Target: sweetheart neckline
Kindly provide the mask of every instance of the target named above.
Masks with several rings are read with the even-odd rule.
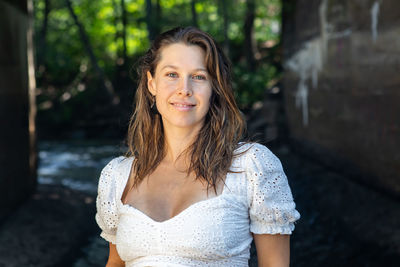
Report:
[[[118,198],[119,205],[120,203],[122,206],[137,212],[147,219],[154,223],[159,224],[168,223],[166,222],[172,221],[177,217],[179,217],[182,213],[186,213],[186,211],[191,209],[191,207],[195,206],[200,203],[207,202],[211,200],[217,199],[225,195],[227,188],[226,190],[228,178],[230,173],[228,171],[225,176],[224,185],[221,194],[218,195],[213,197],[194,202],[174,216],[168,219],[161,221],[157,221],[155,220],[144,212],[137,208],[127,203],[123,203],[121,199],[122,193],[121,191]],[[124,180],[123,187],[123,189],[125,189],[127,181],[128,181],[132,166],[133,162],[133,157],[131,157],[131,161],[128,165],[128,171]]]
[[[121,201],[120,200],[120,204],[128,209],[136,212],[141,215],[148,220],[155,224],[164,224],[175,220],[180,217],[184,216],[187,213],[194,207],[201,204],[208,203],[214,200],[219,199],[226,194],[221,193],[220,195],[210,198],[198,201],[193,203],[174,216],[168,219],[162,221],[158,221],[154,219],[139,209],[129,204],[125,204]]]

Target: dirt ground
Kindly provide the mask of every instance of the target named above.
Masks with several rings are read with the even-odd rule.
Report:
[[[42,267],[49,266],[72,266],[76,258],[81,256],[81,247],[88,242],[88,238],[96,233],[97,227],[95,223],[92,219],[95,213],[95,200],[93,196],[89,196],[63,187],[46,185],[40,185],[37,189],[36,193],[7,219],[0,227],[0,266],[13,267],[38,266]]]
[[[397,266],[400,259],[400,205],[399,201],[352,181],[348,178],[289,150],[287,146],[282,146],[274,151],[281,160],[286,173],[301,217],[291,238],[291,266]],[[0,226],[0,266],[72,266],[76,267],[91,266],[104,266],[108,251],[107,243],[98,236],[99,232],[94,220],[95,208],[95,196],[90,196],[61,187],[40,185],[35,194]],[[254,248],[249,266],[257,266]]]

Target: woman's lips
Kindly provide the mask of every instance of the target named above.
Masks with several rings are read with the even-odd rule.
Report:
[[[182,111],[187,111],[193,109],[195,106],[195,104],[187,103],[171,103],[172,106],[176,109]]]

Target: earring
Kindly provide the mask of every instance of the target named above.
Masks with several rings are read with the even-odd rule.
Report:
[[[155,115],[159,114],[159,113],[156,106],[156,100],[155,96],[153,96],[151,106],[150,104],[150,109],[151,113]]]

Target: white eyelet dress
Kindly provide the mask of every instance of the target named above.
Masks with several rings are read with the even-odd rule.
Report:
[[[133,158],[118,157],[110,161],[101,172],[98,188],[96,220],[102,231],[101,236],[106,240],[115,244],[119,255],[128,267],[160,266],[164,267],[173,266],[219,266],[240,267],[247,266],[250,255],[249,251],[252,240],[252,234],[291,234],[294,229],[294,222],[300,218],[300,214],[296,209],[288,182],[280,161],[269,149],[262,145],[255,143],[242,145],[237,151],[247,151],[234,158],[230,170],[237,172],[227,174],[223,191],[220,195],[193,204],[172,218],[161,222],[155,221],[139,210],[121,202],[121,197],[129,176]]]

